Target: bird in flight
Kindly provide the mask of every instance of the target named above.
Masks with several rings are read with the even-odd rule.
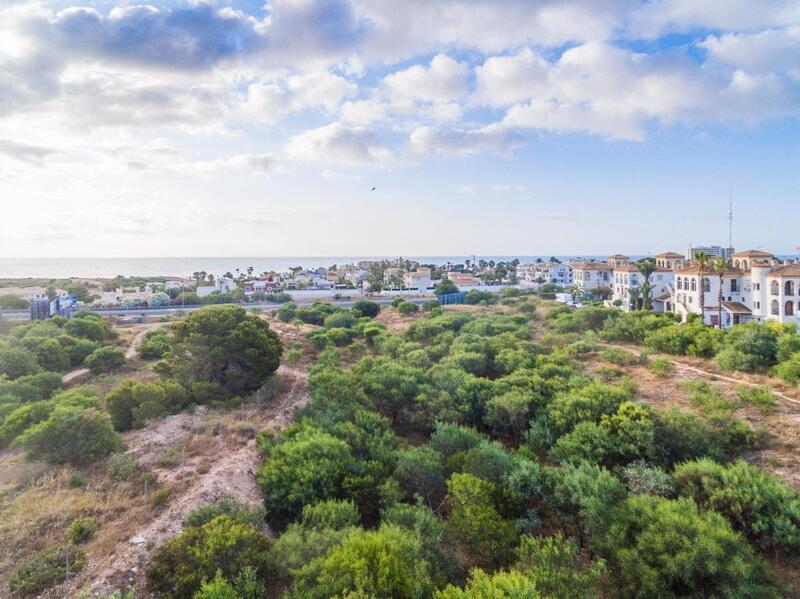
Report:
[[[371,191],[375,191],[376,187],[372,187]]]

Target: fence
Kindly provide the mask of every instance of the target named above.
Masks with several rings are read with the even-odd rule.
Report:
[[[456,293],[453,293],[441,295],[436,296],[441,305],[455,304],[461,304],[465,302],[466,292],[460,292]]]
[[[261,409],[268,402],[275,397],[279,389],[279,378],[277,373],[275,373],[252,395],[251,399],[255,402],[256,408]]]

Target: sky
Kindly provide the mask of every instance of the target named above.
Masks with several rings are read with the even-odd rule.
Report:
[[[728,241],[728,199],[734,198],[734,246],[794,254],[800,237],[800,0],[402,0],[247,0],[57,1],[3,0],[0,4],[0,257],[99,256],[556,255],[623,253],[640,255]]]

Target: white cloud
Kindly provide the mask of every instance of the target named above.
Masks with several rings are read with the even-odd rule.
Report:
[[[502,106],[512,104],[526,100],[543,91],[550,66],[546,60],[529,48],[525,48],[516,54],[508,56],[500,56],[488,58],[483,64],[475,69],[476,79],[476,88],[475,99],[479,102],[494,106]]]
[[[13,140],[0,138],[0,156],[6,156],[18,161],[36,166],[43,166],[46,158],[51,155],[57,153],[55,149],[37,146]]]
[[[796,79],[800,80],[800,24],[782,29],[774,29],[753,33],[732,33],[709,36],[698,45],[708,51],[710,61],[728,65],[751,72],[786,72]]]
[[[458,62],[443,54],[439,54],[432,59],[429,66],[415,65],[404,70],[392,74],[384,78],[383,84],[389,96],[395,98],[410,98],[423,101],[434,102],[449,102],[457,100],[466,94],[468,90],[467,78],[469,69],[467,64]]]
[[[332,181],[340,180],[351,181],[357,181],[362,179],[363,177],[360,175],[339,172],[327,169],[320,173],[321,178],[325,180]]]
[[[520,135],[508,128],[498,125],[490,125],[479,129],[467,130],[454,129],[444,130],[432,127],[421,127],[414,130],[410,136],[410,143],[415,152],[425,155],[431,154],[448,155],[467,155],[486,152],[506,154],[521,146],[524,140]]]
[[[247,115],[262,121],[273,121],[282,115],[307,109],[323,109],[329,113],[334,112],[345,98],[354,95],[357,91],[358,87],[345,78],[323,71],[286,77],[283,86],[277,83],[254,83],[249,86],[244,110]]]
[[[335,123],[326,126],[308,131],[290,138],[285,149],[289,156],[295,159],[325,161],[349,164],[364,164],[380,162],[390,157],[390,152],[378,139],[374,132],[364,127],[349,127]]]
[[[520,192],[524,192],[526,188],[522,185],[514,184],[496,184],[491,186],[491,190],[495,192],[501,193]]]

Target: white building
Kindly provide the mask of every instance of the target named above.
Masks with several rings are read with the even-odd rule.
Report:
[[[574,286],[582,293],[590,293],[595,290],[602,288],[611,289],[613,282],[613,266],[606,262],[582,262],[571,264],[573,275]]]
[[[684,256],[675,252],[667,252],[656,255],[656,267],[661,269],[676,270],[685,266],[688,262]]]
[[[701,252],[712,258],[719,257],[727,259],[731,258],[734,254],[734,247],[724,247],[717,245],[711,245],[709,246],[705,246],[689,247],[686,255],[690,262],[692,260]]]
[[[635,264],[625,264],[614,268],[613,275],[613,293],[610,301],[610,305],[617,305],[625,311],[630,311],[634,308],[632,300],[634,294],[640,294],[645,281],[641,273]],[[664,301],[665,296],[670,297],[674,281],[674,271],[663,268],[658,268],[649,276],[650,290],[650,295],[654,311],[659,312],[671,310],[671,304]]]
[[[232,278],[224,277],[220,277],[215,280],[214,285],[197,286],[196,291],[198,297],[202,297],[207,296],[218,291],[221,294],[230,293],[236,289],[236,284]]]
[[[544,284],[553,284],[561,286],[573,286],[573,269],[569,264],[559,263],[530,263],[532,264],[519,265],[516,270],[518,279],[520,283],[537,286]]]
[[[403,284],[406,289],[412,289],[425,290],[432,287],[431,269],[426,267],[418,267],[416,271],[408,272],[403,275]]]

